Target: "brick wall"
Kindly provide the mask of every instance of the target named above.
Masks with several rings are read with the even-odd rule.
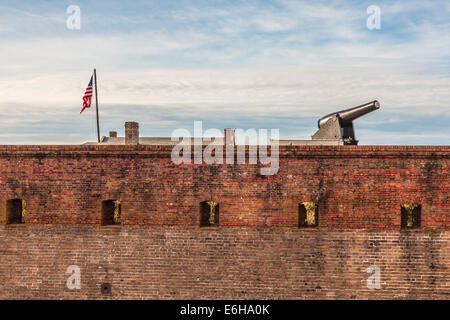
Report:
[[[171,146],[0,146],[0,238],[3,246],[0,252],[0,298],[104,298],[99,287],[102,282],[112,282],[112,298],[449,298],[449,241],[450,147],[326,146],[306,146],[280,147],[280,169],[275,176],[260,176],[260,165],[175,165],[170,161]],[[313,200],[319,203],[319,227],[307,230],[298,228],[298,203]],[[199,228],[199,205],[204,200],[213,200],[220,203],[220,228]],[[417,230],[400,230],[400,205],[409,202],[421,204],[421,228]],[[123,226],[101,226],[101,202],[108,199],[121,200]],[[25,225],[5,225],[7,199],[25,199],[27,212]],[[71,291],[65,287],[68,265],[79,265],[82,273],[82,289]],[[372,264],[381,268],[382,289],[370,290],[366,288],[367,268]]]
[[[18,298],[43,299],[47,298],[66,299],[307,299],[390,299],[394,298],[409,299],[450,299],[449,233],[434,231],[373,231],[369,230],[335,231],[302,230],[291,228],[215,228],[139,226],[106,227],[84,226],[41,226],[9,225],[0,227],[1,255],[0,274],[0,299]],[[66,272],[69,265],[78,265],[81,273],[81,290],[69,290],[65,284],[69,276]],[[371,264],[380,267],[381,289],[368,289],[366,282],[370,275],[366,271]],[[103,296],[99,288],[102,283],[111,283],[111,296]]]
[[[353,146],[315,147],[281,147],[280,152],[280,168],[275,176],[260,176],[260,165],[175,165],[170,158],[171,146],[2,146],[0,150],[0,197],[1,201],[0,222],[4,220],[6,199],[25,199],[27,207],[26,224],[100,224],[101,200],[113,199],[122,201],[122,224],[195,226],[199,224],[199,207],[201,201],[212,200],[220,203],[220,225],[225,226],[274,227],[296,227],[298,223],[298,203],[314,200],[319,203],[320,221],[319,228],[328,230],[343,229],[366,229],[399,230],[402,203],[418,203],[422,207],[422,230],[450,230],[449,204],[450,184],[450,147],[383,147]]]

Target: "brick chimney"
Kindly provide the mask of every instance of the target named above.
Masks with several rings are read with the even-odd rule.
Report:
[[[128,145],[138,145],[139,143],[139,124],[136,122],[125,122],[125,144]]]
[[[117,132],[115,131],[110,131],[109,133],[109,137],[112,138],[117,138]]]
[[[234,146],[235,142],[235,131],[234,129],[226,128],[224,130],[224,145],[230,145]]]
[[[224,136],[225,156],[225,160],[226,164],[234,164],[235,157],[234,153],[235,137],[235,129],[225,128],[224,131]]]

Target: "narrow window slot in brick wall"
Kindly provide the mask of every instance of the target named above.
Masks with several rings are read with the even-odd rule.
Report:
[[[24,223],[23,204],[22,206],[23,202],[21,199],[10,199],[12,200],[7,200],[6,215],[7,214],[6,220],[7,224],[22,224]]]
[[[204,201],[200,203],[200,226],[204,227],[207,226],[218,226],[219,224],[219,203],[212,201]]]
[[[404,229],[415,229],[420,228],[421,224],[421,206],[417,204],[410,203],[406,203],[401,206],[401,228]]]
[[[301,228],[316,227],[318,226],[319,219],[318,210],[318,206],[316,203],[312,202],[303,202],[298,205],[299,211],[299,225],[297,225]]]
[[[120,225],[121,223],[121,202],[117,200],[106,200],[102,202],[102,225]]]

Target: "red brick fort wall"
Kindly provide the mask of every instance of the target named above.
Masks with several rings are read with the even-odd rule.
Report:
[[[260,176],[260,165],[175,165],[170,161],[171,146],[0,146],[0,239],[2,246],[0,253],[0,298],[294,298],[448,298],[450,294],[449,280],[450,178],[450,147],[446,146],[304,146],[280,147],[280,168],[275,176]],[[298,204],[312,199],[319,203],[319,227],[310,229],[298,229]],[[421,228],[416,230],[400,230],[400,207],[404,202],[421,204]],[[213,200],[220,203],[220,227],[199,228],[199,205],[204,200]],[[101,201],[115,198],[122,203],[122,226],[101,226]],[[7,199],[22,199],[26,201],[27,214],[23,225],[5,225]],[[65,282],[68,276],[65,272],[69,265],[80,265],[82,280],[81,290],[68,290]],[[367,269],[372,264],[381,268],[382,284],[378,291],[366,288]],[[102,282],[112,283],[112,296],[102,296],[99,287]]]

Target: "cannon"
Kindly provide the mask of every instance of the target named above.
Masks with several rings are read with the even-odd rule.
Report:
[[[380,108],[380,103],[376,100],[365,104],[329,114],[318,120],[318,130],[312,137],[313,140],[342,140],[344,145],[357,145],[358,142],[355,138],[353,123],[354,120],[364,115]]]

